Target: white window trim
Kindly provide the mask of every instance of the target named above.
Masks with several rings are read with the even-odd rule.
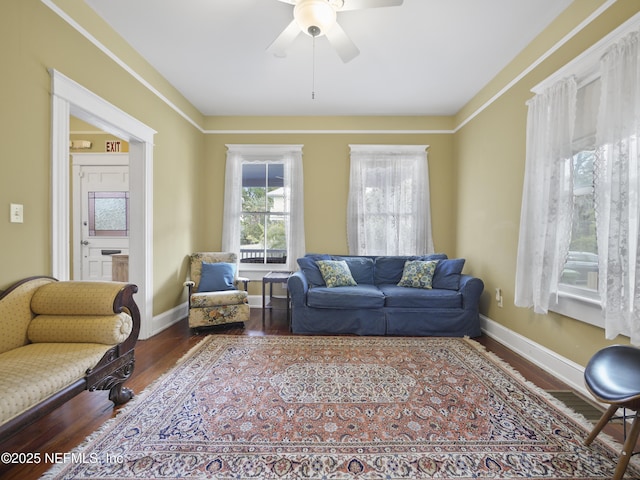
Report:
[[[531,89],[533,93],[539,94],[563,78],[574,76],[579,87],[597,79],[600,75],[599,69],[600,59],[604,53],[612,44],[617,42],[624,37],[640,28],[640,12],[632,17],[581,54]],[[562,288],[559,292],[552,294],[549,309],[555,312],[604,329],[604,321],[602,314],[601,302],[596,299],[580,295],[579,289]]]
[[[302,152],[303,144],[226,144],[228,151],[233,152],[240,153],[246,161],[255,161],[276,162],[281,159],[283,155],[292,152]],[[292,270],[287,264],[280,264],[276,263],[272,264],[241,263],[238,256],[238,272],[252,281],[261,281],[264,274],[272,271],[276,272],[280,271],[284,272]],[[287,256],[291,255],[288,251]]]

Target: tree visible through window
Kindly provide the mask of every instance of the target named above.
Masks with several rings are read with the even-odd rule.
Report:
[[[593,149],[580,151],[572,158],[573,176],[573,196],[574,202],[572,224],[571,241],[567,258],[561,279],[562,284],[580,287],[590,291],[597,292],[598,271],[598,258],[594,193],[594,163],[595,153]]]
[[[242,205],[240,238],[241,262],[246,263],[285,263],[287,255],[285,223],[289,209],[285,206],[288,200],[283,180],[284,167],[283,163],[247,163],[242,165]]]

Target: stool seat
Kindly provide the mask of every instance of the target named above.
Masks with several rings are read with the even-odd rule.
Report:
[[[586,385],[595,397],[603,402],[621,404],[635,400],[640,396],[640,349],[631,346],[621,345],[613,345],[597,352],[590,360],[585,370],[584,376]]]
[[[598,351],[589,361],[585,369],[584,376],[586,386],[596,399],[610,405],[584,442],[588,447],[604,427],[616,414],[618,409],[623,408],[635,411],[634,418],[630,431],[627,435],[625,426],[625,441],[619,456],[613,480],[622,480],[640,433],[640,361],[640,349],[626,345],[613,345]]]

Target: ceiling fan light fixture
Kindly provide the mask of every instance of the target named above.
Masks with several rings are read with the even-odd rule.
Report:
[[[337,18],[336,10],[328,0],[299,0],[294,7],[294,18],[302,31],[313,37],[324,35],[328,31],[336,24]]]

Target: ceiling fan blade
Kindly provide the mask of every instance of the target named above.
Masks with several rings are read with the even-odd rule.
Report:
[[[344,0],[344,5],[338,10],[341,11],[358,10],[371,8],[386,7],[400,6],[403,4],[403,0]]]
[[[283,3],[292,4],[290,5],[295,5],[297,0],[277,0]]]
[[[354,58],[359,55],[360,51],[338,23],[336,24],[325,34],[329,42],[334,48],[344,63],[351,61]]]
[[[294,19],[281,33],[267,49],[268,52],[278,57],[286,57],[286,51],[301,32],[300,28]]]

